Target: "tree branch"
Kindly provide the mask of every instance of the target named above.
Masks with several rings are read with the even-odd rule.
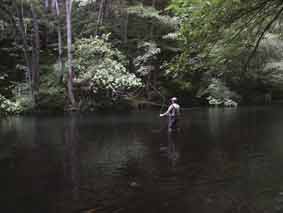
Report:
[[[264,36],[268,30],[272,27],[273,23],[277,20],[283,11],[283,7],[281,7],[281,8],[270,21],[265,27],[261,34],[260,35],[253,50],[249,56],[246,64],[245,65],[245,66],[244,70],[246,70],[248,66],[249,65],[251,60],[255,54],[260,44],[260,43],[264,37]]]
[[[236,31],[236,32],[227,42],[229,43],[233,41],[235,39],[244,31],[245,27],[249,26],[250,25],[252,21],[256,20],[256,19],[261,13],[265,8],[267,4],[266,4],[262,7],[258,7],[258,12],[257,10],[255,14],[250,16],[248,20],[241,25],[240,25]]]

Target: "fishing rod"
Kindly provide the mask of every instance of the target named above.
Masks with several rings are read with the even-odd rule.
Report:
[[[162,100],[162,104],[155,104],[161,106],[160,111],[159,109],[159,113],[158,117],[163,111],[163,109],[166,103],[166,99],[165,95],[164,95],[157,89],[152,85],[150,83],[150,87],[160,96]],[[161,132],[168,126],[164,124],[163,123],[162,127],[156,130],[152,130],[152,132],[160,133]]]
[[[151,84],[149,86],[155,91],[156,91],[161,98],[162,100],[161,104],[155,103],[156,106],[159,106],[157,105],[161,106],[160,111],[159,110],[160,114],[162,112],[164,107],[167,106],[168,108],[170,104],[166,105],[166,98],[164,94],[162,94],[162,92],[157,89]],[[201,107],[182,107],[181,109],[182,111],[186,111],[198,109],[201,109]]]
[[[162,102],[161,107],[159,113],[160,115],[164,107],[166,100],[165,94],[164,96],[158,89],[157,89],[152,85],[150,83],[150,87],[157,92],[158,95],[159,93],[160,98],[161,96]]]

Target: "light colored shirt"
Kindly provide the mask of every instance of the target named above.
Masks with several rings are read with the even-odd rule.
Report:
[[[165,113],[161,114],[160,113],[160,117],[168,115],[166,116],[171,116],[173,115],[171,114],[174,109],[177,111],[174,111],[178,114],[172,116],[178,116],[180,115],[180,105],[176,103],[174,103],[170,105]]]

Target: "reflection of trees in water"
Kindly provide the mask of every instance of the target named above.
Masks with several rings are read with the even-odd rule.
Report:
[[[111,126],[98,126],[89,141],[85,143],[83,148],[82,165],[83,174],[82,175],[83,188],[82,189],[86,198],[92,202],[97,209],[104,209],[100,212],[111,212],[118,211],[121,207],[129,205],[130,198],[135,192],[133,188],[131,188],[131,184],[136,181],[136,185],[139,186],[141,182],[139,178],[145,175],[144,170],[143,158],[147,150],[143,143],[144,136],[140,129],[129,126],[124,126],[115,125]]]
[[[192,212],[224,212],[247,213],[262,213],[266,211],[258,206],[256,200],[251,194],[247,194],[243,189],[243,192],[230,190],[222,183],[213,183],[211,184],[205,184],[193,187],[190,190],[190,194],[186,200],[188,209]]]
[[[88,121],[89,125],[78,123],[78,117],[61,118],[60,122],[53,119],[49,120],[30,118],[14,118],[7,122],[1,122],[1,133],[7,141],[0,141],[6,144],[10,143],[9,139],[22,142],[23,150],[16,150],[16,155],[20,158],[15,161],[16,175],[7,176],[7,182],[3,183],[4,191],[15,191],[23,197],[32,193],[31,185],[35,193],[29,197],[43,203],[36,205],[34,201],[30,201],[33,208],[48,207],[54,210],[48,212],[73,212],[81,207],[90,209],[98,206],[105,211],[100,212],[154,212],[182,212],[219,212],[252,213],[273,212],[282,205],[283,196],[278,192],[283,191],[282,182],[283,173],[281,167],[281,156],[272,154],[282,153],[278,150],[263,150],[259,142],[264,143],[269,148],[281,147],[279,138],[273,138],[271,134],[282,134],[279,127],[282,122],[278,122],[278,129],[268,123],[261,126],[271,138],[260,138],[262,129],[258,130],[259,124],[255,125],[251,118],[236,120],[233,113],[224,115],[230,117],[223,120],[215,111],[208,120],[208,114],[204,112],[205,120],[192,126],[189,133],[182,133],[181,138],[167,137],[167,135],[149,134],[148,129],[143,128],[144,124],[137,126],[126,124],[121,126],[118,121],[113,125],[106,122],[93,127],[93,121]],[[217,137],[217,143],[211,143],[215,138],[210,128],[215,124],[219,126],[214,131],[221,133],[221,137]],[[8,194],[4,195],[21,206],[17,200],[13,200],[13,196]],[[13,181],[8,182],[10,177],[15,177],[15,186],[12,186]],[[160,144],[165,146],[164,152],[160,154]],[[6,166],[3,173],[10,170]],[[242,124],[234,130],[235,125]],[[169,167],[167,158],[171,161]]]
[[[219,136],[219,134],[227,129],[237,117],[237,108],[221,108],[215,107],[217,108],[209,108],[208,111],[208,123],[210,131],[210,133],[214,136]]]
[[[266,212],[275,212],[274,209],[276,205],[274,201],[274,192],[278,191],[282,182],[282,173],[277,172],[274,167],[265,155],[258,153],[251,154],[243,149],[235,152],[220,144],[206,151],[206,158],[204,158],[190,169],[197,171],[195,175],[195,179],[190,179],[190,182],[186,188],[186,201],[189,207],[192,212],[245,212],[249,213]]]
[[[192,174],[192,178],[189,178],[184,184],[184,190],[183,203],[187,204],[184,208],[192,212],[243,212],[252,213],[263,212],[257,207],[256,203],[258,199],[252,191],[249,191],[246,179],[246,171],[245,167],[239,159],[234,159],[233,153],[227,151],[221,146],[216,146],[203,152],[206,157],[194,162],[195,164],[190,166],[190,171],[186,175]],[[194,154],[194,150],[191,150],[190,154]],[[191,162],[187,162],[189,166]],[[197,159],[197,156],[193,157]]]
[[[36,142],[35,138],[37,134],[37,118],[33,117],[7,117],[9,118],[2,119],[0,123],[0,134],[2,139],[1,142],[11,142],[19,144],[22,143],[26,146],[31,144],[31,146],[36,144]]]
[[[63,160],[64,180],[68,183],[65,185],[69,188],[65,191],[67,197],[69,197],[68,203],[70,210],[74,210],[76,203],[79,199],[80,172],[79,169],[79,133],[77,125],[77,119],[76,115],[70,115],[70,117],[65,119],[64,137],[63,156]]]
[[[177,151],[176,142],[177,144],[178,133],[168,133],[168,157],[171,162],[171,164],[174,168],[175,166],[177,161],[179,157],[179,152]]]
[[[88,143],[84,144],[86,145],[84,155],[84,165],[88,168],[92,170],[91,172],[97,173],[98,170],[103,168],[103,172],[105,172],[110,175],[115,173],[117,169],[123,168],[129,160],[138,159],[142,159],[146,151],[146,149],[142,141],[142,137],[133,130],[116,127],[110,128],[97,129],[93,134],[92,140]],[[97,171],[93,171],[95,167]]]
[[[1,126],[6,126],[0,130],[1,142],[7,146],[7,150],[8,157],[5,166],[1,163],[2,173],[6,175],[1,177],[1,183],[0,187],[5,191],[5,199],[8,207],[10,205],[10,210],[5,212],[31,212],[35,211],[42,212],[53,212],[54,205],[54,201],[62,187],[57,184],[61,172],[60,162],[57,157],[58,157],[54,143],[59,144],[56,140],[58,136],[58,133],[62,134],[62,129],[60,129],[60,124],[56,125],[50,125],[49,119],[38,117],[11,117],[7,119],[5,124],[1,123]],[[3,152],[3,146],[1,146],[0,157]],[[4,159],[0,159],[2,163]],[[1,204],[3,200],[1,199]]]

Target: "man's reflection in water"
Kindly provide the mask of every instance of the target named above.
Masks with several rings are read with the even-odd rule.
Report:
[[[173,168],[174,167],[175,167],[177,161],[179,157],[179,154],[176,148],[176,143],[178,135],[178,133],[176,132],[168,132],[168,157],[171,162]]]
[[[64,169],[64,177],[67,182],[67,186],[65,187],[68,187],[66,191],[69,191],[71,196],[70,199],[74,200],[72,201],[77,201],[79,198],[79,152],[78,148],[79,144],[79,133],[77,125],[77,115],[70,115],[70,117],[65,119],[67,120],[66,121],[64,131],[64,163],[63,161]]]

